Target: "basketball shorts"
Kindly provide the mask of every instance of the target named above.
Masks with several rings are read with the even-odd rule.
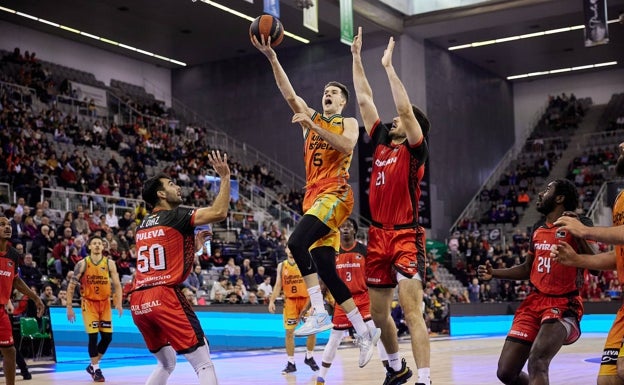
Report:
[[[332,230],[330,233],[315,242],[310,249],[325,246],[333,247],[337,252],[339,250],[340,240],[339,227],[350,215],[353,209],[354,203],[353,193],[349,184],[341,184],[331,183],[324,185],[315,184],[307,187],[303,205],[303,210],[305,214],[312,215],[316,217]]]
[[[572,328],[569,330],[568,337],[564,343],[565,346],[574,343],[580,336],[580,328],[579,324],[583,314],[583,308],[581,296],[561,297],[548,296],[538,292],[534,292],[528,295],[528,296],[516,310],[511,328],[507,336],[508,340],[530,343],[534,342],[537,335],[542,324],[547,322],[560,321],[568,323]],[[572,323],[567,322],[572,319]]]
[[[290,298],[286,297],[284,304],[283,315],[284,329],[288,330],[293,329],[298,325],[301,319],[301,314],[305,309],[308,303],[308,297],[298,297]]]
[[[366,260],[366,267],[367,285],[371,287],[393,287],[397,285],[396,273],[398,272],[409,278],[419,275],[424,284],[425,277],[425,267],[426,257],[424,228],[410,228],[395,230],[383,229],[372,225],[369,230],[368,252]]]
[[[186,354],[194,351],[200,346],[204,345],[204,334],[199,321],[191,306],[179,289],[166,286],[157,286],[150,288],[133,292],[131,296],[131,311],[134,322],[141,333],[149,350],[154,353],[166,345],[171,345],[178,354]]]
[[[81,302],[82,314],[84,324],[86,333],[97,333],[101,331],[111,333],[113,332],[112,323],[112,316],[111,303],[110,299],[102,300],[90,300],[83,298]]]
[[[604,346],[600,369],[599,370],[599,376],[617,376],[617,362],[619,358],[624,358],[624,350],[623,346],[624,334],[624,306],[621,306],[618,311],[615,319],[609,332]]]
[[[363,293],[353,295],[353,299],[358,309],[361,314],[365,322],[371,319],[370,308],[370,303],[368,291]],[[334,314],[332,320],[333,325],[334,323],[334,329],[339,330],[346,330],[352,327],[352,324],[344,311],[340,305],[336,305],[334,309]]]
[[[12,330],[12,323],[8,313],[6,311],[4,305],[0,305],[1,309],[0,310],[0,347],[9,347],[14,345],[14,342]]]

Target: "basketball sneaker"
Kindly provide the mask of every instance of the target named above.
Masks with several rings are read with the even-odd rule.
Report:
[[[374,348],[379,340],[382,331],[378,328],[371,329],[367,335],[357,337],[357,344],[360,350],[359,359],[359,367],[362,368],[369,362],[372,357]]]
[[[332,328],[333,326],[330,315],[326,312],[319,312],[308,316],[304,324],[300,327],[294,331],[294,336],[297,337],[306,336],[316,334]]]
[[[96,382],[105,382],[105,379],[102,373],[101,369],[96,369],[94,372],[93,377],[93,381]]]
[[[325,381],[324,378],[320,377],[317,377],[315,384],[316,385],[325,385]]]
[[[92,366],[93,365],[88,365],[85,370],[90,374],[93,379],[94,374],[94,370]]]
[[[32,374],[26,369],[27,370],[22,370],[20,371],[22,376],[24,380],[31,380],[32,378]]]
[[[386,368],[387,372],[385,381],[384,381],[383,385],[398,385],[406,383],[408,379],[412,377],[412,373],[411,369],[407,366],[404,357],[401,362],[401,370],[395,371],[390,367]]]
[[[305,358],[304,363],[310,367],[313,371],[319,371],[320,369],[313,357],[309,357],[311,358]]]
[[[295,363],[287,362],[287,364],[285,368],[283,369],[281,373],[284,375],[285,374],[292,373],[297,371]]]

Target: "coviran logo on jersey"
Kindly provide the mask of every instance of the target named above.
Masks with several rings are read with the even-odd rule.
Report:
[[[390,165],[397,162],[397,157],[392,157],[386,160],[378,160],[380,159],[375,160],[375,165],[378,167],[384,167],[388,165]]]

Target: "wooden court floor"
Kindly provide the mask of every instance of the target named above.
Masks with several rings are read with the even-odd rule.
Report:
[[[431,344],[432,380],[435,385],[453,385],[457,384],[484,385],[500,384],[495,375],[498,357],[505,337],[488,337],[484,338],[445,338],[433,339]],[[304,352],[297,350],[296,357],[298,371],[294,374],[282,375],[281,370],[286,362],[285,352],[278,350],[254,352],[250,354],[218,355],[214,360],[220,385],[260,384],[281,385],[305,385],[314,384],[316,376],[303,362]],[[585,334],[577,343],[563,348],[551,363],[550,384],[583,385],[595,384],[605,334]],[[359,369],[357,363],[357,348],[343,344],[326,378],[326,385],[381,385],[384,380],[384,371],[376,355],[365,368]],[[139,385],[144,383],[154,366],[149,359],[132,359],[105,361],[101,365],[107,384]],[[72,364],[70,369],[62,364],[57,364],[54,372],[40,373],[37,367],[33,367],[33,379],[25,382],[18,373],[16,383],[28,385],[46,385],[50,384],[67,385],[93,383],[90,377],[84,370],[83,365]],[[169,380],[169,384],[197,384],[198,380],[190,365],[181,359]],[[402,340],[400,347],[411,368],[415,367],[408,340]],[[314,357],[320,365],[322,346],[318,346]],[[416,374],[407,384],[415,384]]]

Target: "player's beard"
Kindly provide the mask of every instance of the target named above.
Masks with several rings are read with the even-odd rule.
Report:
[[[616,174],[619,176],[624,176],[624,155],[620,155],[618,158],[616,165]]]
[[[541,204],[535,209],[542,214],[547,215],[553,210],[555,206],[555,202],[554,197],[550,197],[545,200],[543,198]]]
[[[397,129],[393,129],[395,130],[390,130],[388,135],[391,140],[395,142],[401,142],[405,140],[406,138],[406,134],[403,132],[401,132]]]

